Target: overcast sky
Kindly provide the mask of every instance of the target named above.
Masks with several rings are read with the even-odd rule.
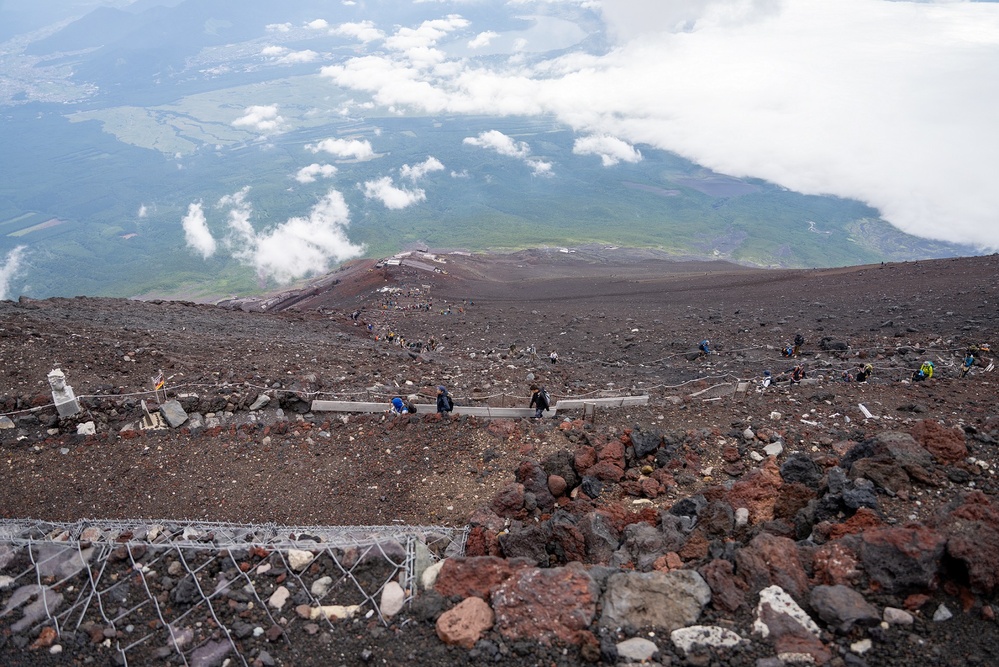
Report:
[[[498,26],[471,20],[470,5],[502,4],[483,0],[427,3],[441,9],[438,20],[415,25],[328,22],[331,33],[356,39],[360,55],[321,69],[333,84],[372,94],[377,102],[401,112],[555,115],[578,132],[576,153],[591,154],[607,168],[641,159],[642,149],[653,147],[675,152],[722,173],[763,178],[800,192],[856,198],[877,207],[887,221],[912,234],[999,250],[999,168],[999,3],[953,1],[813,0],[510,0],[522,15],[572,6],[593,9],[601,17],[614,48],[596,55],[575,46],[544,58],[552,41],[579,38],[562,20],[538,22],[547,29],[507,35]],[[492,136],[479,136],[470,143],[500,151]]]

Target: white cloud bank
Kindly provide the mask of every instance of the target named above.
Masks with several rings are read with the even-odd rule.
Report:
[[[237,260],[254,267],[261,277],[270,278],[282,283],[327,271],[332,263],[344,261],[363,253],[364,247],[350,242],[345,233],[350,221],[349,209],[341,193],[332,189],[303,217],[293,217],[281,224],[259,232],[251,225],[252,207],[248,201],[249,187],[221,198],[216,209],[228,209],[226,231],[221,245],[214,237],[209,229],[201,202],[190,204],[183,222],[188,247],[208,259],[222,246]]]
[[[424,162],[411,166],[405,163],[400,169],[400,175],[404,178],[408,179],[414,183],[423,178],[430,173],[445,170],[444,166],[437,158],[430,156]]]
[[[386,36],[382,51],[321,70],[338,86],[368,92],[379,105],[439,113],[555,116],[585,137],[612,137],[631,146],[647,146],[675,152],[726,175],[759,177],[800,192],[857,198],[879,209],[883,217],[905,231],[927,237],[999,249],[999,190],[993,179],[999,143],[999,3],[952,2],[891,2],[884,0],[674,0],[612,0],[599,10],[617,45],[601,56],[573,50],[545,60],[479,61],[449,57],[435,46],[445,34],[468,26],[454,15]],[[624,153],[604,148],[601,160],[623,159]],[[594,149],[583,140],[581,151]]]
[[[534,175],[549,175],[552,170],[552,164],[536,157],[531,157],[531,149],[527,143],[518,141],[496,130],[481,132],[477,137],[467,137],[463,140],[464,144],[475,146],[494,151],[501,155],[519,159],[532,169]]]
[[[304,184],[315,182],[319,178],[331,178],[337,173],[337,169],[334,165],[314,163],[302,168],[296,173],[295,180]]]
[[[18,276],[23,268],[23,262],[26,255],[26,246],[17,246],[8,253],[0,266],[0,300],[5,300],[13,297],[8,294],[12,280]]]
[[[421,189],[406,190],[398,187],[393,184],[391,177],[387,176],[376,180],[366,181],[361,188],[366,198],[378,200],[387,208],[393,210],[401,210],[426,199],[425,191]]]
[[[272,134],[281,130],[285,122],[283,117],[278,114],[278,109],[277,105],[256,105],[244,109],[244,115],[233,121],[232,125],[236,127],[243,127],[260,132],[264,134]]]
[[[635,163],[642,161],[641,153],[628,143],[616,138],[605,135],[583,137],[578,139],[574,142],[573,153],[581,155],[597,155],[601,157],[603,166],[610,167],[622,162]]]
[[[325,152],[343,159],[355,159],[361,161],[372,159],[375,155],[371,145],[367,140],[358,140],[354,139],[350,140],[329,138],[321,141],[316,144],[306,144],[305,149],[315,154],[321,152]]]

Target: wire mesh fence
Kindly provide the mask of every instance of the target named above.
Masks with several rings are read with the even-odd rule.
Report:
[[[439,559],[463,554],[468,529],[402,526],[294,526],[166,521],[85,521],[62,523],[27,520],[0,520],[0,633],[17,647],[53,645],[71,653],[74,645],[100,646],[114,664],[127,665],[167,659],[182,665],[217,664],[223,657],[247,666],[267,645],[294,643],[296,623],[311,634],[342,619],[359,615],[382,622],[415,595],[421,573]]]

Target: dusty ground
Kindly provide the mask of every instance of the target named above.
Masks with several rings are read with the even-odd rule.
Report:
[[[547,385],[554,398],[648,393],[650,406],[599,412],[594,429],[613,434],[636,425],[678,432],[697,428],[721,437],[766,423],[771,412],[782,412],[784,439],[802,451],[822,451],[924,418],[979,429],[995,413],[996,374],[977,369],[962,380],[957,370],[967,345],[999,341],[997,256],[815,271],[760,271],[721,263],[671,262],[643,251],[589,249],[573,253],[534,251],[502,256],[444,256],[436,271],[359,262],[338,272],[331,288],[310,287],[257,313],[260,304],[245,302],[232,309],[199,304],[76,298],[0,303],[0,410],[14,426],[0,431],[0,517],[60,520],[149,517],[306,525],[395,523],[461,525],[505,483],[524,454],[542,457],[570,445],[554,419],[493,424],[469,418],[346,416],[308,412],[312,397],[387,401],[394,394],[421,394],[430,402],[436,384],[446,384],[459,404],[527,405],[531,380]],[[118,431],[142,416],[141,399],[155,406],[149,379],[163,369],[170,398],[179,397],[188,410],[219,418],[219,427],[148,432],[126,440]],[[356,664],[370,647],[390,663],[404,662],[414,639],[393,639],[397,630],[362,626],[346,632],[344,664]],[[905,499],[884,499],[889,518],[900,521],[926,516],[970,483],[962,479]],[[800,360],[818,384],[727,395],[726,386],[788,369]],[[45,375],[59,366],[88,411],[61,423],[53,414]],[[655,503],[663,507],[718,480],[724,460],[708,447],[699,470]],[[998,460],[995,445],[977,444],[970,453],[983,464],[971,485],[995,495]],[[573,656],[530,646],[507,656],[511,664],[573,663]],[[476,662],[465,653],[426,641],[416,644],[442,662]],[[867,385],[840,382],[840,372],[870,361],[877,370]],[[938,376],[928,383],[904,382],[924,358],[936,362]],[[996,632],[995,625],[957,629],[977,656],[976,641]],[[800,332],[807,340],[798,361],[783,359],[778,350]],[[436,341],[437,350],[424,353],[386,341],[389,332],[409,343]],[[273,401],[252,422],[246,409],[263,392]],[[688,359],[702,338],[709,338],[717,355]],[[75,436],[76,422],[96,420],[97,436]],[[312,664],[306,652],[282,664]],[[918,653],[911,664],[966,664],[948,659],[920,663]],[[860,403],[881,419],[864,419]],[[559,364],[547,362],[551,350],[559,353]]]

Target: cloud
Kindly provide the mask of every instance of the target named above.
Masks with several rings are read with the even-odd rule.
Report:
[[[148,215],[148,208],[145,204],[141,204],[138,210],[137,215],[138,218],[146,218]]]
[[[269,57],[275,57],[280,56],[286,53],[287,49],[285,47],[274,45],[268,45],[261,50],[261,55]]]
[[[489,45],[493,39],[499,36],[499,33],[492,31],[485,31],[479,33],[472,39],[467,42],[467,46],[471,49],[475,49],[482,48]]]
[[[393,183],[391,178],[387,176],[376,180],[366,181],[361,188],[366,198],[381,201],[385,207],[394,210],[400,210],[426,199],[425,191],[421,189],[407,190],[396,187]]]
[[[533,175],[542,176],[551,175],[553,166],[551,163],[536,157],[532,157],[530,146],[525,142],[518,141],[496,130],[483,132],[475,137],[467,137],[462,140],[464,144],[475,146],[494,151],[501,155],[519,159],[532,169]]]
[[[27,253],[26,246],[15,246],[6,256],[0,266],[0,300],[5,300],[11,297],[9,295],[10,283],[21,273],[23,266],[23,262]]]
[[[264,29],[269,32],[286,33],[290,31],[292,27],[292,23],[283,23],[277,24],[267,24]]]
[[[613,0],[596,9],[614,43],[600,54],[586,51],[584,45],[526,59],[449,57],[434,46],[446,33],[468,27],[450,17],[441,24],[401,28],[385,40],[386,51],[349,59],[321,70],[338,87],[369,93],[375,103],[394,109],[436,114],[501,115],[555,118],[582,137],[612,137],[630,145],[672,151],[716,171],[738,177],[758,177],[799,192],[854,198],[876,207],[884,218],[908,233],[999,250],[999,190],[993,182],[994,156],[999,154],[999,86],[999,2],[886,2],[882,0],[799,1],[759,0]],[[608,149],[599,155],[620,160],[622,154]]]
[[[476,137],[466,137],[463,141],[464,144],[481,147],[493,150],[501,155],[520,158],[526,158],[530,153],[530,146],[525,142],[517,142],[512,138],[496,130],[485,131],[481,133]]]
[[[317,30],[323,30],[328,28],[329,26],[328,22],[324,19],[320,18],[306,23],[306,27],[310,29]]]
[[[640,152],[628,143],[616,138],[605,135],[583,137],[575,140],[572,153],[580,155],[600,155],[603,166],[613,166],[621,162],[637,163],[643,159]]]
[[[372,159],[375,155],[370,143],[366,140],[350,140],[329,138],[321,141],[316,144],[306,144],[305,149],[315,154],[321,152],[326,152],[340,158],[346,159],[353,158],[362,161]]]
[[[299,182],[305,184],[315,182],[318,177],[325,178],[331,178],[337,173],[337,169],[334,165],[314,163],[300,169],[296,174],[295,179]]]
[[[331,265],[358,256],[364,252],[364,246],[351,243],[347,237],[346,230],[350,223],[349,209],[341,193],[331,188],[310,210],[307,216],[293,217],[278,225],[258,232],[251,225],[252,207],[248,201],[249,188],[221,197],[215,208],[227,211],[227,231],[224,246],[236,260],[255,268],[260,277],[273,279],[282,284],[306,276],[326,272]],[[188,214],[184,219],[184,227],[189,246],[205,258],[212,256],[219,247],[208,228],[201,202],[189,204]]]
[[[384,39],[385,33],[375,27],[375,24],[371,21],[343,23],[329,31],[331,34],[354,38],[365,43]]]
[[[206,259],[214,255],[217,249],[217,243],[208,228],[202,205],[199,201],[189,204],[187,215],[181,220],[187,246]]]
[[[405,163],[400,169],[400,175],[404,178],[406,178],[415,183],[418,180],[425,177],[428,173],[445,170],[444,166],[437,158],[430,156],[424,162],[411,166]]]
[[[291,52],[277,59],[277,64],[300,64],[313,62],[319,58],[319,54],[317,52],[310,50],[305,50],[301,51]]]
[[[245,127],[266,134],[274,133],[280,130],[284,123],[284,119],[278,113],[278,109],[277,105],[268,105],[266,106],[253,106],[249,107],[244,110],[244,115],[233,121],[232,125],[238,127]]]

